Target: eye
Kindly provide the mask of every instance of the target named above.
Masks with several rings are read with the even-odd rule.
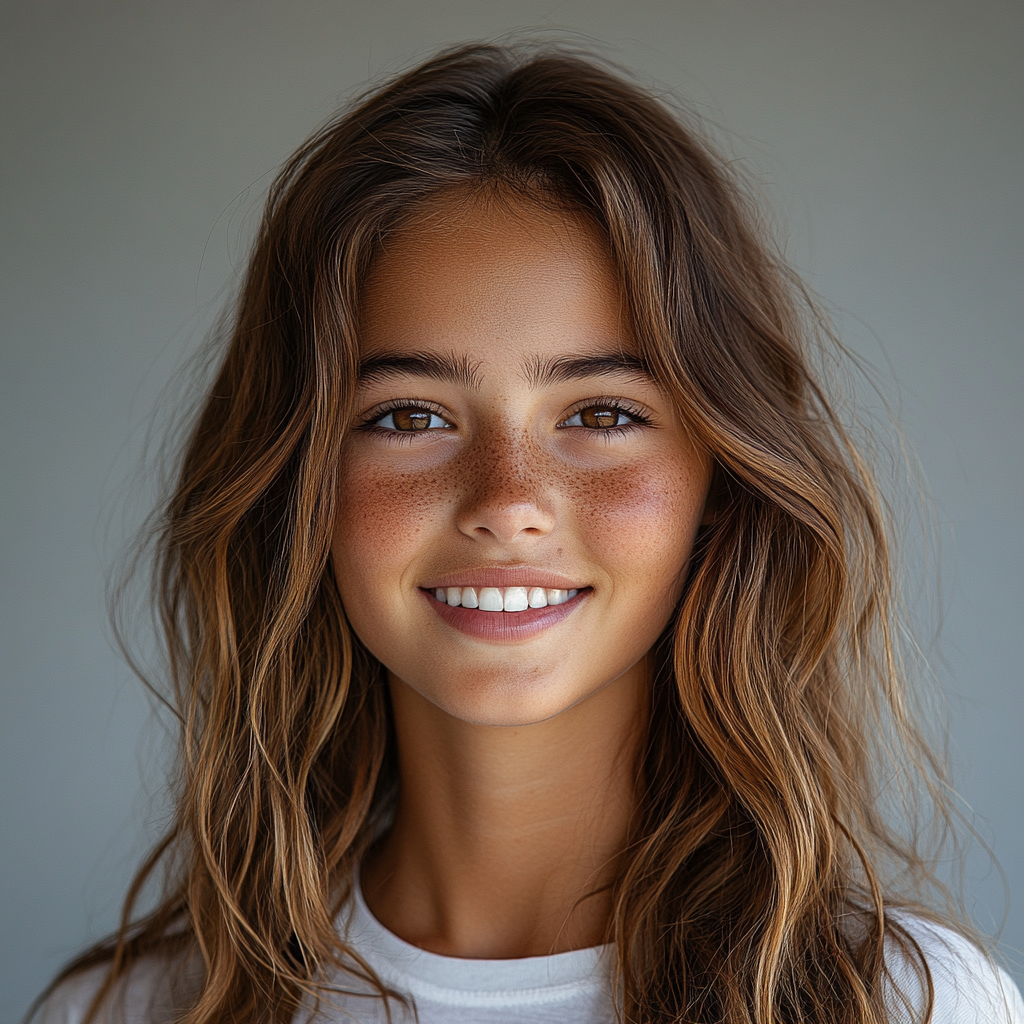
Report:
[[[452,426],[440,415],[430,409],[418,406],[405,406],[392,409],[370,421],[371,425],[381,430],[404,433],[418,432],[436,429],[448,429]]]
[[[629,427],[647,422],[646,418],[636,411],[628,410],[614,404],[596,403],[580,409],[559,424],[560,427],[580,427],[592,430],[606,430]]]

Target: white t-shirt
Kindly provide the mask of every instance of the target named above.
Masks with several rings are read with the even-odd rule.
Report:
[[[603,946],[547,956],[508,960],[484,960],[447,957],[417,949],[385,929],[369,912],[358,889],[342,923],[355,947],[388,987],[402,993],[415,1003],[419,1024],[612,1024],[616,1019],[609,986],[613,947]],[[1024,1024],[1024,1002],[1012,981],[960,935],[915,918],[901,918],[922,947],[932,974],[936,997],[932,1024]],[[98,1024],[161,1024],[172,1019],[165,972],[152,962],[139,964]],[[338,1024],[355,1021],[361,1024],[384,1024],[386,1017],[381,1000],[350,980],[338,978],[349,993],[332,993],[312,1020],[316,1024]],[[100,967],[63,983],[44,1005],[37,1020],[41,1024],[80,1024],[104,972]],[[917,1007],[923,1006],[923,995],[907,963],[890,965],[898,983]],[[391,1002],[393,1024],[410,1024],[417,1019],[396,1002]],[[296,1024],[310,1020],[308,1008],[297,1015]]]

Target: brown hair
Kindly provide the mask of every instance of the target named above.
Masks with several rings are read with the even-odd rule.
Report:
[[[934,883],[925,861],[878,810],[879,779],[892,763],[937,796],[943,777],[908,712],[894,638],[893,578],[883,505],[869,471],[809,368],[824,323],[773,249],[760,237],[755,214],[725,163],[665,104],[589,59],[562,50],[469,46],[441,54],[368,96],[312,137],[288,162],[272,187],[235,311],[228,350],[184,452],[177,481],[158,522],[156,590],[181,733],[175,821],[130,888],[119,933],[70,964],[62,978],[102,962],[110,966],[92,1013],[140,959],[156,955],[199,962],[199,977],[181,1021],[287,1021],[332,965],[374,979],[335,930],[334,916],[350,894],[352,872],[391,808],[397,784],[388,702],[379,667],[348,628],[329,562],[340,445],[347,429],[358,350],[356,318],[361,282],[384,240],[418,204],[445,191],[486,187],[556,201],[599,224],[622,278],[640,350],[715,463],[712,519],[699,536],[686,591],[664,642],[643,766],[645,784],[636,836],[616,887],[609,933],[617,948],[617,994],[625,1022],[886,1022],[884,941],[896,943],[929,976],[912,938],[885,912],[894,870]],[[166,894],[151,913],[133,918],[138,894],[161,862],[170,864]]]

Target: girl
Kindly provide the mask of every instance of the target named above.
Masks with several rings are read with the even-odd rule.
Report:
[[[343,1021],[502,1022],[724,1022],[743,1024],[1024,1021],[1019,993],[976,947],[911,899],[934,881],[923,858],[879,810],[883,780],[906,777],[939,795],[943,779],[907,712],[897,652],[886,520],[872,479],[809,367],[820,324],[796,281],[756,231],[756,219],[721,161],[660,102],[578,55],[475,46],[443,54],[371,95],[303,146],[274,183],[232,323],[229,349],[196,423],[158,526],[156,588],[181,739],[174,823],[132,884],[119,933],[74,961],[51,988],[38,1018],[46,1023]],[[162,866],[167,890],[149,914],[134,913],[139,892]]]

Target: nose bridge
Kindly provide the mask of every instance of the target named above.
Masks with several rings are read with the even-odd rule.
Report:
[[[465,469],[465,498],[460,514],[460,529],[475,536],[491,535],[504,542],[524,534],[548,533],[553,524],[553,508],[546,453],[526,428],[505,422],[492,425],[468,451]]]

